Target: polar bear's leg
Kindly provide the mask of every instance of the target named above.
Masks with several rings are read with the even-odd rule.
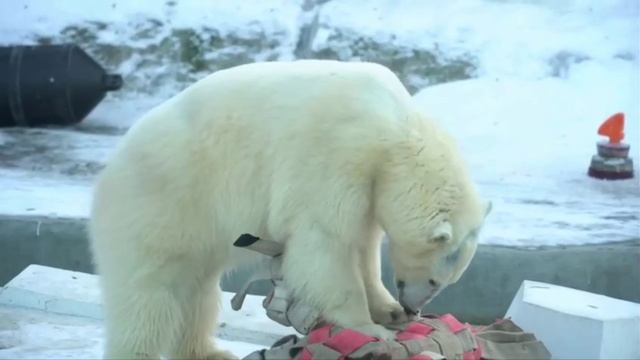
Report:
[[[182,300],[182,310],[184,321],[179,331],[180,333],[177,341],[170,352],[170,358],[181,359],[218,359],[222,360],[233,359],[238,359],[232,354],[223,350],[217,349],[211,338],[212,332],[215,327],[219,310],[221,295],[219,284],[220,280],[220,275],[216,274],[210,282],[202,284],[197,284],[195,289],[188,291],[189,295]]]
[[[314,229],[296,233],[289,238],[286,247],[286,253],[283,264],[283,273],[286,283],[302,298],[309,303],[318,306],[326,320],[345,327],[349,327],[383,339],[393,339],[393,333],[381,326],[373,323],[369,312],[364,284],[359,267],[358,251],[354,246],[331,237],[318,230]]]
[[[367,296],[368,303],[371,316],[374,322],[381,324],[389,324],[397,322],[403,322],[407,320],[407,315],[401,305],[396,301],[383,284],[381,276],[381,237],[377,237],[371,241],[373,242],[362,245],[360,249],[360,262],[362,275]]]
[[[174,328],[183,322],[180,310],[180,305],[175,296],[169,289],[151,284],[148,284],[144,287],[125,286],[118,289],[111,287],[105,287],[105,321],[106,341],[104,359],[157,359],[175,338]],[[117,283],[125,284],[129,283],[126,279]]]

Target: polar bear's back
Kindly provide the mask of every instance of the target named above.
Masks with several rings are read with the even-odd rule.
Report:
[[[342,62],[327,60],[302,60],[290,62],[266,62],[243,65],[216,72],[199,81],[149,112],[131,128],[127,137],[147,138],[145,141],[134,141],[139,149],[142,143],[152,143],[160,139],[167,142],[186,140],[184,144],[168,144],[168,146],[191,146],[206,147],[211,140],[227,149],[235,145],[224,141],[250,141],[262,151],[267,146],[294,138],[309,137],[321,138],[323,142],[354,140],[354,132],[359,132],[363,141],[372,141],[364,132],[380,133],[409,117],[414,110],[411,97],[399,80],[389,69],[378,64],[358,62]],[[188,133],[188,136],[175,136]]]
[[[385,67],[371,63],[350,63],[322,60],[303,60],[292,62],[269,62],[244,65],[217,72],[202,80],[180,95],[178,101],[183,103],[186,108],[196,112],[195,117],[203,122],[202,126],[207,127],[219,119],[211,114],[222,114],[235,117],[235,122],[244,122],[256,127],[286,132],[288,126],[313,126],[320,122],[335,128],[346,119],[356,119],[365,122],[396,120],[405,113],[411,97],[395,75]]]
[[[395,75],[387,69],[376,64],[305,60],[301,61],[249,64],[217,72],[203,79],[149,112],[130,129],[100,178],[96,199],[111,203],[110,207],[117,216],[141,207],[158,209],[157,219],[165,216],[161,209],[175,208],[183,218],[195,219],[202,218],[202,223],[214,221],[217,234],[226,239],[243,232],[263,233],[284,229],[283,222],[306,210],[309,217],[319,218],[331,213],[318,206],[308,211],[309,203],[321,203],[325,193],[349,191],[326,188],[331,184],[361,189],[364,195],[369,193],[365,184],[371,180],[369,172],[379,157],[371,150],[382,135],[409,116],[412,111],[411,97]],[[115,201],[115,191],[122,202]]]

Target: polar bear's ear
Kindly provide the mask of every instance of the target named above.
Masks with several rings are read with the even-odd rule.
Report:
[[[492,202],[490,201],[486,201],[485,204],[485,209],[484,218],[486,218],[490,213],[492,209]]]
[[[450,241],[452,237],[452,227],[450,221],[443,221],[437,225],[434,229],[430,238],[430,241],[435,242],[441,243]]]

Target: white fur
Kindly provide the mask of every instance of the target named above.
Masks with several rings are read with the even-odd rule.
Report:
[[[101,277],[106,316],[106,358],[157,357],[161,355],[195,358],[230,358],[207,339],[216,321],[219,298],[219,278],[226,270],[255,261],[257,257],[231,246],[242,232],[287,243],[283,269],[286,283],[303,298],[319,307],[328,320],[386,338],[390,334],[377,323],[393,321],[403,310],[381,284],[379,250],[383,229],[391,238],[392,257],[399,280],[435,279],[444,285],[456,281],[475,251],[475,241],[468,245],[460,261],[434,266],[460,246],[467,233],[481,226],[484,211],[451,139],[416,111],[410,95],[391,71],[376,64],[309,61],[258,63],[216,72],[149,112],[130,129],[96,183],[90,226],[93,253]],[[452,236],[445,241],[433,241],[431,234],[443,218],[451,223]]]

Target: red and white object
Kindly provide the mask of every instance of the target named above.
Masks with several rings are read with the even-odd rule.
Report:
[[[598,134],[604,136],[608,136],[608,141],[602,141],[597,143],[597,155],[593,155],[588,173],[589,176],[600,179],[613,180],[628,179],[634,176],[632,159],[628,157],[630,146],[621,142],[624,138],[624,124],[625,118],[623,113],[616,113],[604,121],[598,129]]]

